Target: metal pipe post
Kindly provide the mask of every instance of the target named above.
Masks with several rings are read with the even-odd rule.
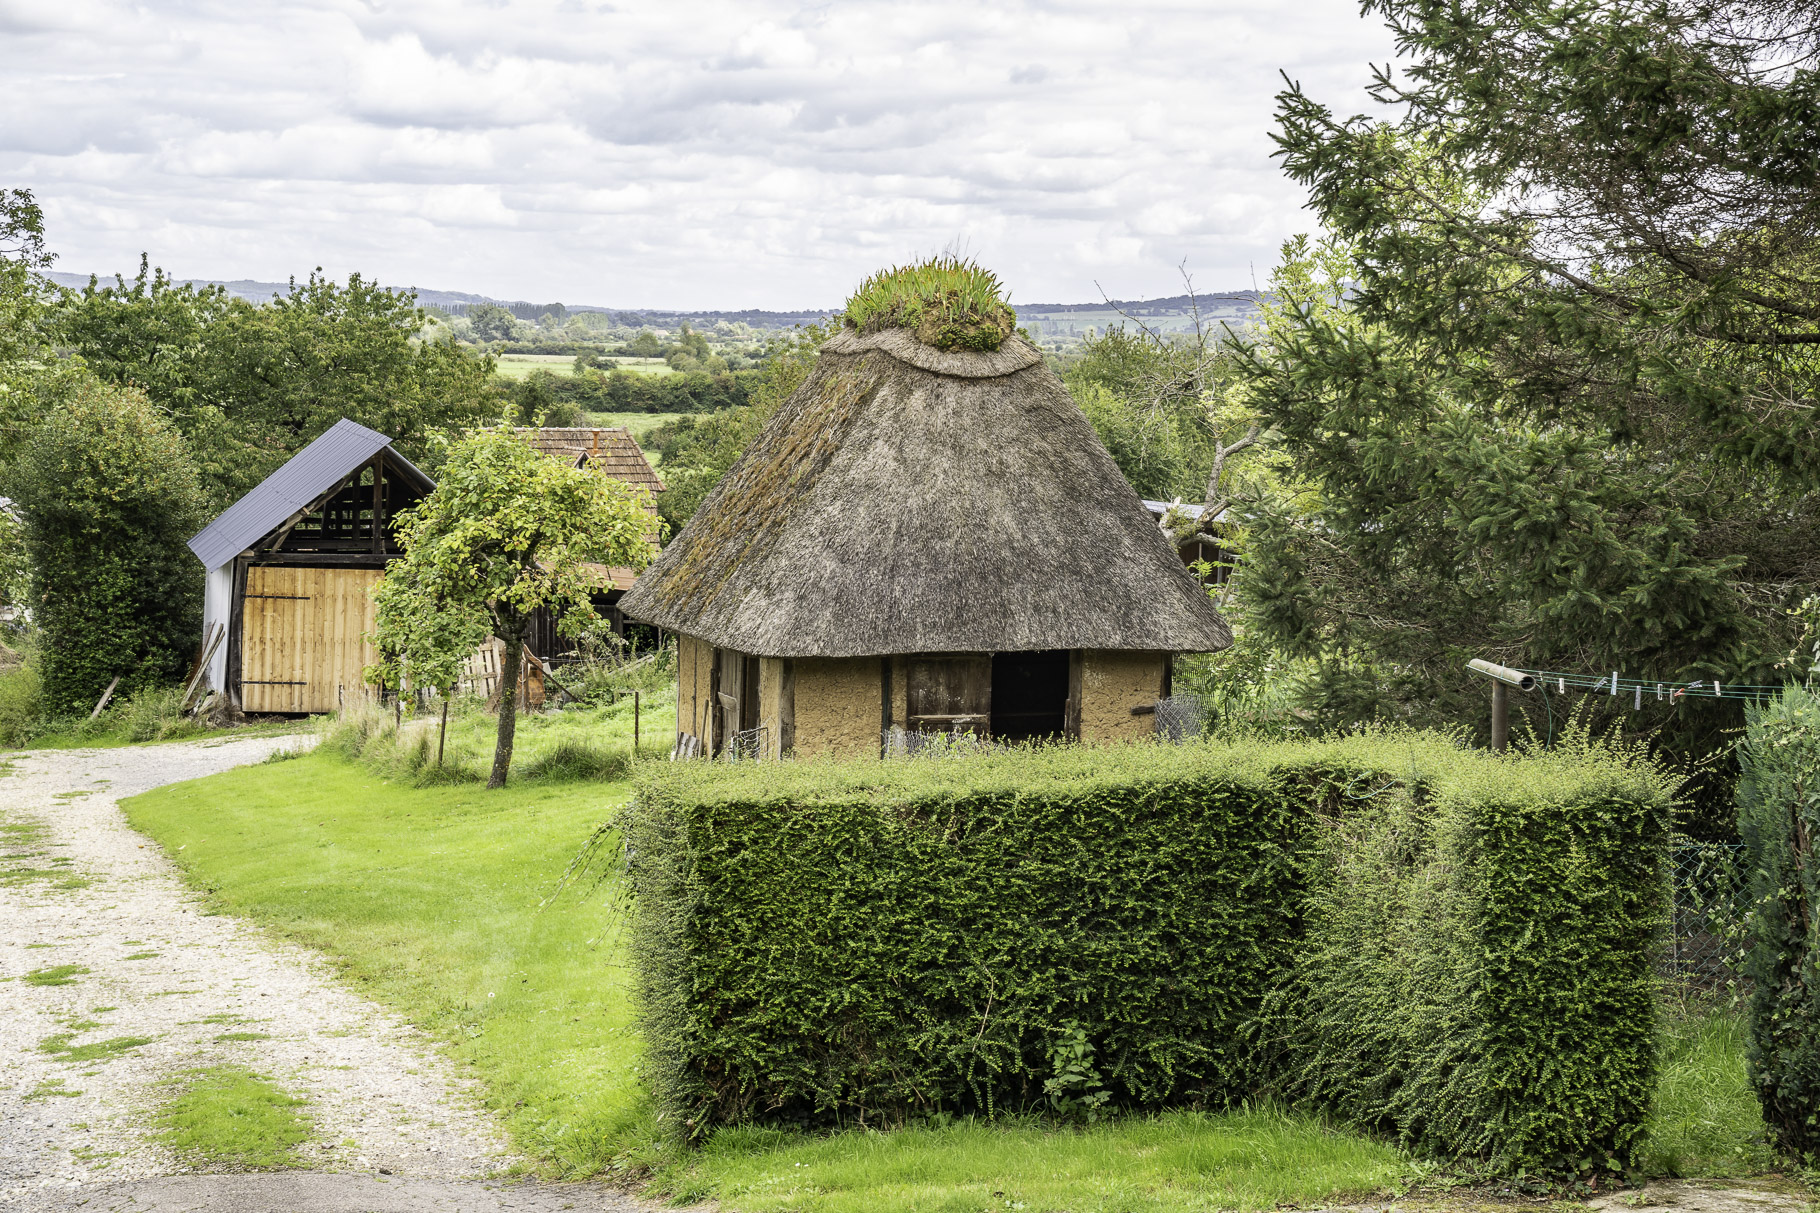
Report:
[[[1508,718],[1508,696],[1509,686],[1501,681],[1492,681],[1491,727],[1491,749],[1495,752],[1501,752],[1506,749],[1509,729]]]

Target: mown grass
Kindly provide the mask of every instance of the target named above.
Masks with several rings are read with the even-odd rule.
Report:
[[[1317,1121],[1273,1108],[1218,1115],[1189,1113],[1127,1118],[1080,1130],[1029,1123],[978,1123],[813,1137],[760,1130],[723,1130],[702,1151],[659,1173],[660,1187],[683,1202],[710,1199],[750,1213],[871,1213],[875,1210],[915,1210],[919,1213],[971,1213],[983,1209],[1067,1210],[1071,1213],[1135,1213],[1152,1210],[1256,1210],[1340,1200],[1404,1186],[1418,1174],[1400,1152],[1385,1144],[1326,1128]]]
[[[223,1065],[190,1071],[179,1078],[180,1091],[153,1117],[154,1138],[182,1160],[194,1163],[264,1169],[295,1165],[295,1148],[309,1137],[312,1127],[303,1102],[252,1071],[240,1066]]]
[[[681,1150],[654,1119],[639,1077],[640,1056],[620,935],[602,894],[544,901],[596,823],[611,814],[629,791],[625,782],[522,780],[498,793],[466,785],[415,787],[328,751],[155,790],[124,802],[129,821],[158,840],[219,909],[241,915],[331,955],[353,983],[446,1041],[457,1058],[474,1067],[515,1142],[545,1174],[579,1176],[610,1172],[646,1176],[652,1192],[741,1210],[840,1213],[998,1209],[1139,1210],[1266,1209],[1395,1191],[1431,1173],[1391,1146],[1282,1109],[1122,1118],[1083,1129],[1017,1119],[823,1135],[748,1129],[723,1130],[699,1150]],[[1647,1157],[1658,1174],[1733,1175],[1770,1165],[1742,1069],[1738,1029],[1691,1014],[1676,1022]],[[530,721],[525,752],[534,758],[578,739],[603,749],[626,744],[630,718],[603,711]],[[465,745],[486,739],[487,717],[460,720]]]
[[[496,793],[472,783],[415,788],[327,751],[162,788],[122,802],[131,824],[157,839],[219,910],[241,915],[330,955],[354,984],[449,1043],[455,1056],[474,1067],[517,1144],[555,1173],[597,1173],[655,1136],[636,1073],[638,1055],[615,938],[598,901],[543,904],[555,881],[595,827],[626,796],[626,784],[518,782]]]

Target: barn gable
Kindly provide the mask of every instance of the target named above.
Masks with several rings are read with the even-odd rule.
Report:
[[[376,657],[366,639],[373,627],[370,591],[388,562],[401,554],[393,529],[397,515],[429,494],[435,482],[392,447],[387,436],[344,418],[229,508],[189,542],[191,549],[208,570],[204,611],[209,685],[248,712],[300,713],[333,710],[351,693],[364,693],[361,670]]]

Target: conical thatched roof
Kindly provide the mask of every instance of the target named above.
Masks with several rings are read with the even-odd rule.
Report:
[[[779,657],[1072,649],[1211,651],[1231,644],[1230,631],[1113,462],[1083,414],[1034,348],[1014,337],[992,352],[938,351],[901,328],[864,334],[846,330],[824,345],[815,368],[620,604],[626,615],[727,648]]]

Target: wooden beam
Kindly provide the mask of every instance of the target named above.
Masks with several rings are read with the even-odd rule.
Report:
[[[116,674],[105,689],[88,719],[95,720],[106,706],[120,681],[122,675]]]

